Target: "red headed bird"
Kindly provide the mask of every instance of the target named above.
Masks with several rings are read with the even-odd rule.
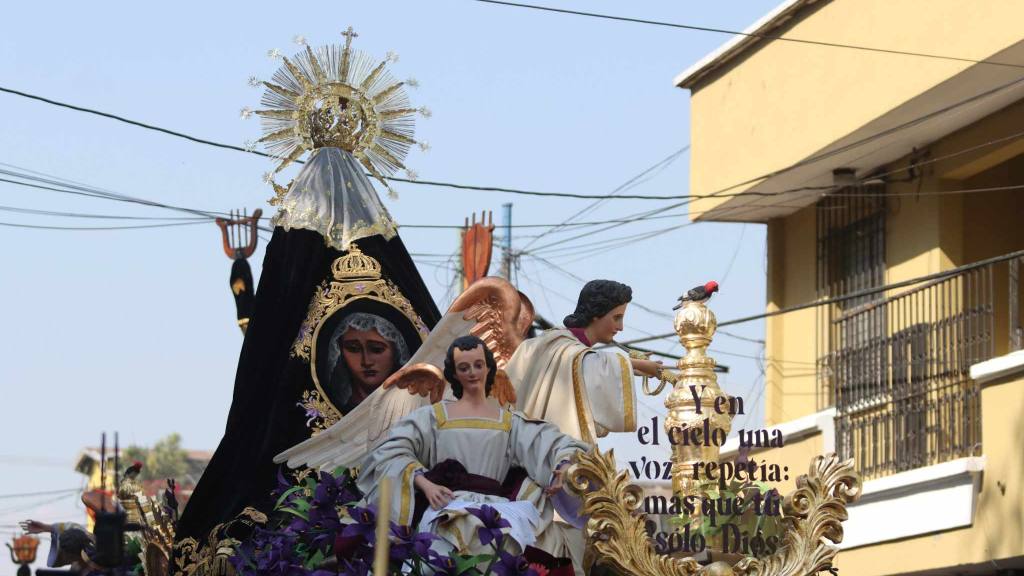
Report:
[[[676,310],[682,307],[687,301],[702,302],[706,302],[715,292],[719,291],[719,284],[714,281],[710,281],[705,284],[691,289],[685,294],[678,299],[679,303],[672,310]]]

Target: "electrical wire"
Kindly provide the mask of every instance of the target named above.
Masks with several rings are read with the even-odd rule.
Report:
[[[782,41],[810,45],[857,50],[895,55],[910,56],[941,60],[1017,68],[1024,68],[1021,64],[966,58],[892,49],[870,47],[857,45],[786,37],[757,33],[702,26],[659,21],[579,11],[497,0],[475,0],[484,3],[572,15],[611,20],[714,33],[742,36],[761,39]]]
[[[32,209],[19,207],[5,206],[0,206],[0,211],[39,215],[81,218],[100,219],[137,220],[153,220],[196,221],[209,222],[209,218],[205,217],[157,217],[135,216],[77,213]]]
[[[955,103],[835,149],[805,159],[778,170],[728,186],[708,194],[664,195],[606,195],[532,191],[496,186],[479,186],[437,181],[416,180],[394,177],[386,179],[413,184],[452,188],[453,189],[498,192],[536,196],[561,197],[581,199],[592,199],[683,200],[683,202],[664,209],[678,207],[696,199],[708,198],[771,196],[818,190],[832,190],[834,186],[803,187],[772,192],[748,191],[729,194],[729,190],[761,181],[850,150],[891,134],[904,130],[978,100],[1014,86],[1023,81],[1023,77],[977,94]],[[58,101],[17,90],[0,86],[0,91],[72,110],[93,114],[202,144],[274,158],[272,155],[238,146],[220,143],[164,128],[132,120],[116,115]]]
[[[769,312],[734,319],[718,323],[719,327],[739,324],[757,320],[786,314],[796,311],[830,305],[910,286],[926,282],[946,279],[979,268],[989,265],[1011,260],[1024,258],[1024,250],[1019,250],[1002,255],[982,260],[942,271],[872,288],[855,291],[844,295],[792,306]],[[621,343],[625,345],[676,336],[674,332]]]
[[[747,225],[745,222],[741,228],[740,235],[735,248],[724,273],[721,277],[720,283],[724,285],[731,271],[739,253],[742,247],[742,243]]]
[[[1019,77],[1010,81],[985,90],[951,104],[927,113],[842,146],[811,156],[780,169],[721,188],[708,194],[690,196],[695,199],[719,197],[727,197],[728,191],[739,187],[759,182],[859,147],[895,133],[908,129],[972,103],[1024,83],[1024,77]],[[769,196],[778,194],[751,191],[738,193],[756,196]],[[811,189],[816,187],[807,187]]]
[[[614,196],[637,185],[642,182],[644,177],[656,170],[660,171],[671,164],[690,148],[689,143],[640,173],[632,177],[628,180],[614,189],[609,196]],[[538,240],[548,234],[557,232],[557,230],[570,224],[574,219],[583,215],[595,209],[607,199],[602,199],[594,202],[573,214],[563,222],[561,226],[546,231],[523,247],[522,250],[526,250]]]
[[[20,493],[0,494],[0,499],[6,499],[32,497],[45,496],[59,494],[65,494],[80,491],[80,488],[72,488],[70,489],[66,489],[43,491]]]
[[[98,231],[131,230],[161,228],[187,226],[199,224],[207,224],[207,222],[180,222],[153,224],[117,226],[107,226],[95,227],[36,225],[5,222],[0,222],[0,226],[27,229],[53,230],[76,231]]]

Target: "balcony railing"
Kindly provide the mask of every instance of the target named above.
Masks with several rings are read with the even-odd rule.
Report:
[[[1017,273],[1019,259],[981,266],[852,308],[834,311],[827,322],[827,354],[818,361],[823,389],[837,410],[836,427],[836,448],[842,458],[853,457],[861,473],[868,479],[979,453],[982,439],[979,387],[969,378],[970,366],[994,356],[997,317],[1007,321],[1009,339],[999,342],[1010,350],[1020,348],[1021,338]]]

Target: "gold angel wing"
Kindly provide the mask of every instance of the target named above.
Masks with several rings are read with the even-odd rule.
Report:
[[[530,300],[504,279],[493,277],[485,277],[473,283],[454,301],[448,313],[461,313],[463,319],[474,323],[469,332],[481,338],[494,354],[499,368],[504,368],[518,346],[522,342],[534,319],[534,308]]]
[[[496,375],[491,394],[501,405],[514,407],[517,399],[516,393],[510,379],[504,370],[498,369]]]
[[[431,403],[436,403],[442,399],[446,383],[442,370],[430,363],[423,362],[414,364],[408,364],[402,368],[386,380],[382,387],[387,388],[394,386],[398,388],[407,390],[410,394],[417,394],[424,397],[429,397]]]

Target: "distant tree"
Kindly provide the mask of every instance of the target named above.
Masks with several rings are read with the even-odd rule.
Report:
[[[140,461],[145,465],[149,454],[149,449],[141,446],[131,445],[125,448],[121,456],[122,470],[118,473],[123,473],[124,469],[131,465],[134,461]],[[144,465],[142,475],[145,476],[145,467]]]
[[[187,452],[181,448],[181,435],[173,433],[156,442],[146,455],[141,475],[142,479],[153,479],[182,478],[188,470]]]

